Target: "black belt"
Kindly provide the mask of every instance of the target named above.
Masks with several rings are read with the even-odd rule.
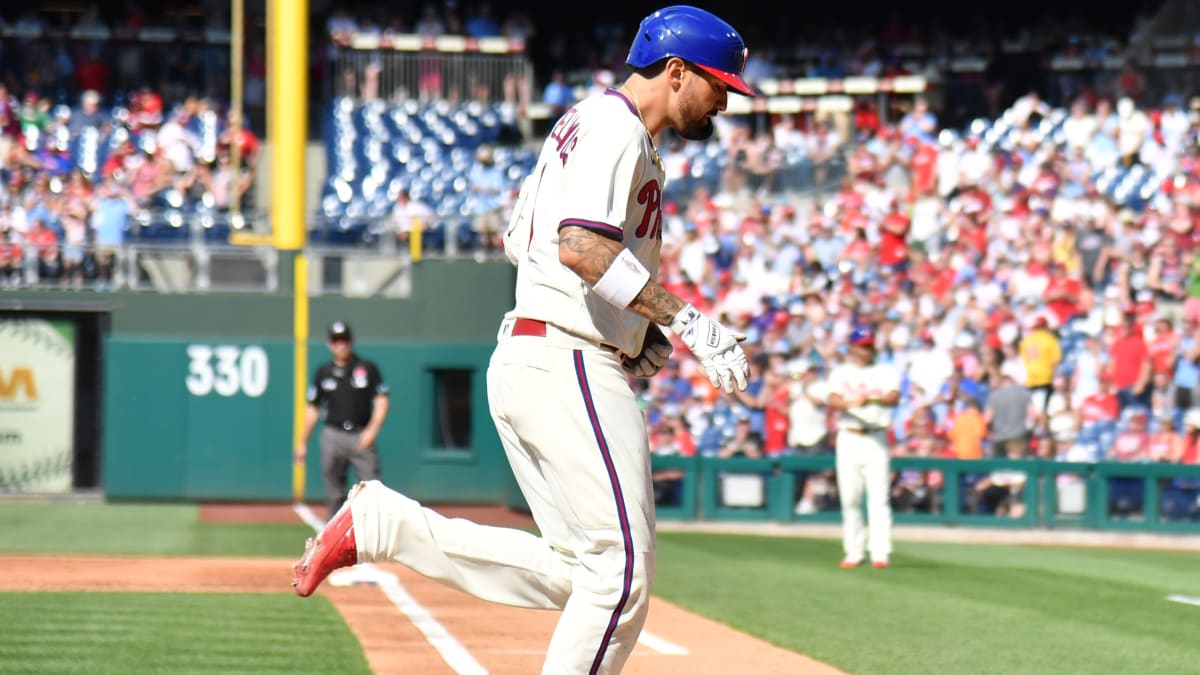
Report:
[[[326,426],[340,431],[351,432],[359,431],[365,428],[366,424],[357,424],[350,422],[343,422],[339,423],[335,422],[327,422]]]

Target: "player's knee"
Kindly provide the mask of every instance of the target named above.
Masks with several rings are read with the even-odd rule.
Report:
[[[653,580],[655,559],[653,553],[636,555],[635,562],[635,570],[631,577],[628,594],[622,613],[632,622],[640,626],[645,620],[648,614]]]
[[[624,552],[613,549],[606,558],[607,564],[594,571],[590,578],[582,581],[582,585],[596,598],[604,609],[618,611],[622,617],[622,624],[633,623],[639,625],[644,621],[648,611],[654,572],[654,553],[633,554],[632,560],[627,559]]]
[[[377,480],[367,480],[356,483],[349,492],[347,499],[351,501],[367,500],[374,499],[384,487],[381,481]]]

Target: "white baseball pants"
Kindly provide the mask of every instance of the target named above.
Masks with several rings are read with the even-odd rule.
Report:
[[[375,481],[355,490],[350,499],[360,562],[393,561],[482,599],[521,607],[563,610],[548,647],[543,674],[619,673],[635,645],[646,618],[655,560],[655,519],[648,444],[643,416],[615,354],[577,338],[559,335],[502,337],[488,368],[488,394],[492,416],[513,471],[541,535],[515,529],[484,526],[462,519],[448,519]]]
[[[887,560],[891,552],[890,464],[886,441],[886,432],[861,433],[839,429],[836,441],[836,474],[843,519],[843,545],[845,557],[850,560],[863,560],[867,547],[874,561]],[[867,506],[867,527],[864,527],[862,506],[865,491]]]

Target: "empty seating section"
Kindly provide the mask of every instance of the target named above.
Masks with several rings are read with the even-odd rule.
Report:
[[[471,248],[474,243],[471,219],[474,203],[467,179],[479,146],[493,146],[495,159],[514,190],[536,162],[536,151],[500,143],[504,133],[502,118],[496,107],[476,102],[453,106],[444,102],[421,104],[414,101],[396,105],[375,101],[359,105],[346,98],[333,101],[322,123],[328,170],[321,197],[319,214],[311,222],[309,237],[314,244],[375,244],[388,227],[388,217],[400,192],[407,191],[411,199],[427,203],[436,213],[435,221],[425,225],[425,247],[444,250],[446,237],[457,237],[461,248]]]

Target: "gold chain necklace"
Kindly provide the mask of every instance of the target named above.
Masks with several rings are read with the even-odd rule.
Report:
[[[628,93],[635,107],[635,109],[651,143],[655,164],[661,173],[665,173],[664,165],[655,142],[642,113],[639,102],[636,95],[626,87],[621,88]]]

